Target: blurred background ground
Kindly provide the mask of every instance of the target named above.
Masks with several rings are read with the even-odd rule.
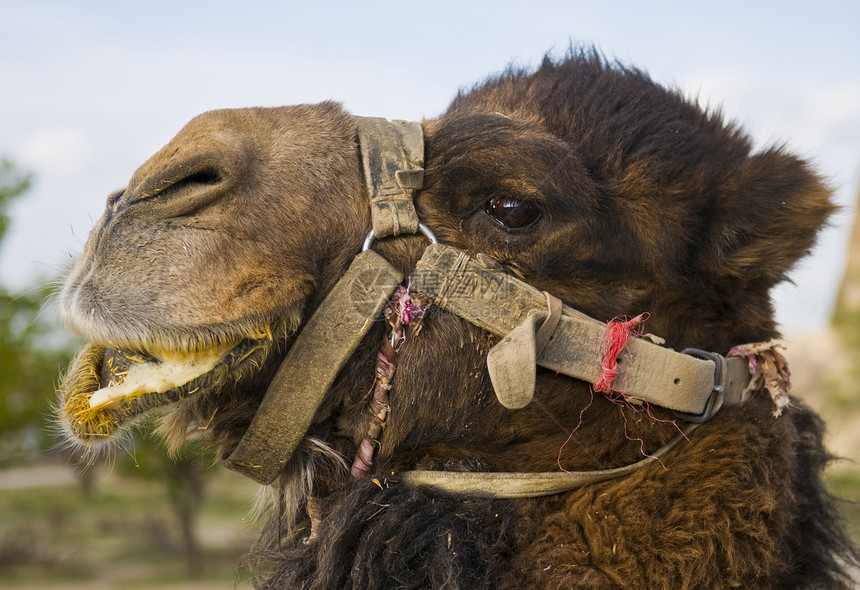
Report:
[[[85,490],[78,474],[69,465],[47,464],[38,466],[0,471],[0,587],[33,590],[117,590],[150,589],[219,590],[252,588],[247,575],[238,574],[237,564],[256,536],[258,526],[246,519],[259,485],[216,466],[206,473],[206,486],[194,527],[199,544],[199,564],[190,572],[182,537],[172,505],[163,482],[110,471],[105,467],[97,468],[95,480]]]
[[[818,411],[826,425],[825,443],[828,449],[836,458],[827,470],[827,483],[832,492],[843,499],[841,507],[852,536],[860,545],[860,374],[860,360],[857,349],[846,345],[845,339],[838,330],[830,329],[817,332],[794,334],[787,337],[787,356],[792,373],[792,384],[793,394]]]

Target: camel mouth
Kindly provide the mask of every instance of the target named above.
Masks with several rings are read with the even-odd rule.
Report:
[[[266,355],[274,343],[270,337],[242,339],[226,345],[218,345],[199,351],[137,351],[117,349],[95,343],[86,344],[70,367],[59,389],[61,401],[59,411],[63,425],[72,438],[88,446],[106,442],[139,417],[192,396],[215,394],[247,373],[246,367],[259,367],[259,359]]]

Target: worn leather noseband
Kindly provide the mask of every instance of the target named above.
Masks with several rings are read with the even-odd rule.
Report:
[[[490,354],[490,374],[501,403],[511,408],[525,407],[534,393],[535,365],[593,383],[599,378],[600,360],[599,342],[606,325],[567,306],[560,306],[542,292],[507,273],[496,263],[481,253],[475,256],[436,241],[429,228],[420,223],[412,199],[423,183],[423,136],[420,124],[356,117],[361,157],[373,224],[363,249],[297,335],[243,438],[223,461],[227,467],[266,485],[280,474],[307,431],[322,400],[391,295],[404,277],[370,247],[374,239],[422,232],[431,240],[410,278],[412,289],[432,297],[434,304],[502,338]],[[616,389],[625,396],[676,411],[681,418],[694,423],[708,420],[722,407],[740,402],[751,378],[745,360],[702,351],[677,352],[641,338],[632,338],[627,345],[629,362],[623,369]],[[651,458],[621,468],[577,473],[477,474],[411,471],[399,475],[411,485],[431,485],[457,491],[515,497],[552,494],[627,474],[646,465]],[[684,437],[679,437],[651,455],[658,458]],[[551,317],[552,329],[537,334],[546,324]]]

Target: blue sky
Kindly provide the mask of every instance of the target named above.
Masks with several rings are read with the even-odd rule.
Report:
[[[788,332],[815,328],[826,323],[841,272],[860,176],[860,4],[843,1],[795,2],[658,2],[505,1],[377,2],[162,2],[0,0],[0,155],[9,156],[36,175],[34,190],[12,208],[13,228],[0,253],[0,281],[16,288],[55,274],[78,253],[109,192],[124,185],[133,170],[197,113],[214,108],[340,100],[352,113],[414,120],[439,114],[457,92],[510,65],[535,66],[547,51],[559,55],[572,43],[596,44],[606,55],[646,70],[659,82],[676,87],[744,125],[760,147],[781,142],[812,161],[837,189],[837,200],[845,207],[814,253],[776,294],[779,318]]]

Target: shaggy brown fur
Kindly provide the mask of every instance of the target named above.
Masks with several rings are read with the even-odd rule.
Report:
[[[383,324],[374,326],[323,402],[303,443],[275,487],[277,500],[271,525],[249,558],[263,588],[848,588],[844,565],[858,560],[819,478],[827,462],[820,420],[796,399],[777,420],[765,395],[722,411],[664,458],[631,476],[543,499],[503,500],[463,496],[399,484],[397,473],[411,468],[504,471],[553,471],[561,464],[568,470],[602,469],[633,463],[677,434],[668,411],[621,405],[591,393],[588,384],[539,369],[534,402],[522,411],[499,406],[486,373],[486,353],[497,339],[458,318],[431,308],[421,333],[403,344],[390,398],[391,410],[371,479],[351,479],[346,467],[365,431],[364,416]],[[649,311],[648,329],[677,349],[689,346],[724,353],[735,344],[769,340],[777,335],[768,291],[811,247],[832,209],[827,188],[804,162],[778,148],[753,154],[746,135],[635,71],[588,54],[573,54],[559,63],[547,60],[536,72],[509,71],[458,97],[442,117],[426,122],[426,183],[416,200],[420,217],[444,243],[491,257],[524,280],[599,320]],[[136,173],[125,193],[112,198],[64,292],[64,310],[71,325],[96,344],[156,353],[250,340],[270,342],[228,376],[175,404],[163,427],[176,441],[199,423],[225,453],[239,440],[297,327],[340,277],[370,227],[352,121],[336,104],[207,113],[196,119]],[[531,205],[541,216],[522,230],[503,227],[485,205],[497,197]],[[412,269],[426,242],[411,236],[377,242],[376,250],[406,273]],[[314,538],[307,542],[308,502],[320,516]]]

